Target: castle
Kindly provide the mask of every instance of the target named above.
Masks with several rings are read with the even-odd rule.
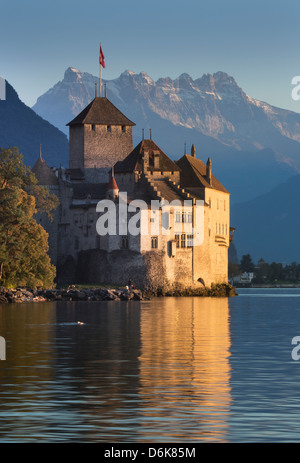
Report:
[[[130,277],[138,287],[192,287],[209,286],[214,283],[228,283],[228,250],[231,240],[230,213],[230,194],[212,173],[211,159],[205,164],[198,158],[193,144],[190,154],[185,154],[177,161],[172,161],[152,139],[151,130],[149,139],[143,136],[139,144],[133,149],[132,131],[135,124],[117,109],[107,97],[96,96],[86,108],[69,123],[69,168],[50,168],[43,159],[41,153],[32,170],[41,184],[46,186],[59,197],[60,204],[54,214],[54,219],[51,223],[44,214],[36,217],[49,234],[49,252],[52,262],[57,268],[58,283],[88,283],[95,284],[108,283],[122,285],[127,284]],[[103,217],[102,226],[112,220],[113,232],[99,233],[99,220]],[[115,218],[106,212],[112,204]],[[139,232],[127,232],[133,223]],[[142,233],[142,224],[149,232]],[[172,205],[164,210],[162,204]]]

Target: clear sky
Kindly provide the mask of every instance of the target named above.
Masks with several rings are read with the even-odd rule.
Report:
[[[0,76],[5,78],[14,86],[20,97],[27,105],[32,106],[38,97],[62,78],[67,67],[72,66],[82,71],[99,75],[98,53],[100,41],[105,55],[106,67],[102,74],[104,79],[114,79],[127,69],[137,73],[144,71],[156,80],[160,77],[176,78],[183,73],[189,73],[194,80],[206,73],[223,71],[233,76],[239,85],[250,96],[280,107],[300,112],[300,101],[294,101],[291,96],[292,78],[300,74],[299,40],[300,30],[300,2],[296,0],[154,0],[150,1],[140,0],[6,0],[0,3]]]

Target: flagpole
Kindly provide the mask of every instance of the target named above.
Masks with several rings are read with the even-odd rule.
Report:
[[[100,60],[101,61],[99,58],[100,72],[100,96],[101,98],[102,83],[102,68]],[[101,52],[101,42],[100,44],[100,54]],[[100,58],[100,55],[99,56]]]
[[[101,70],[102,67],[100,63],[100,96],[101,98],[102,83],[102,68]]]

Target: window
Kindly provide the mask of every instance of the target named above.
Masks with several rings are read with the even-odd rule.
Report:
[[[181,236],[181,248],[185,248],[186,246],[186,236],[187,235],[183,234]]]
[[[222,235],[224,235],[224,224],[222,224]]]
[[[121,239],[121,248],[124,249],[128,249],[129,245],[128,238],[127,236],[122,236]]]
[[[178,235],[175,235],[176,248],[177,247],[178,249],[180,246],[180,235],[176,234]]]
[[[151,248],[154,249],[158,248],[158,237],[151,237]]]
[[[187,235],[187,247],[190,248],[193,246],[193,235]]]
[[[109,124],[107,127],[107,132],[110,133],[111,131],[111,127]]]
[[[74,248],[75,250],[79,249],[79,238],[77,237],[75,237]]]
[[[188,223],[192,223],[193,215],[192,217],[192,212],[189,212],[188,215]]]
[[[126,126],[123,125],[122,128],[122,133],[126,133]]]
[[[176,223],[181,223],[181,213],[180,211],[176,211],[176,214],[175,219]]]
[[[91,127],[92,131],[95,131],[95,124],[92,124]]]

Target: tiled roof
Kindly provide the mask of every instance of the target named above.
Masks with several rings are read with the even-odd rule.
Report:
[[[175,163],[181,168],[181,185],[186,189],[190,189],[192,193],[194,189],[196,191],[200,188],[210,188],[218,190],[227,193],[229,192],[226,189],[217,179],[212,173],[211,178],[211,184],[207,181],[206,176],[206,166],[201,160],[194,157],[186,154]]]
[[[162,171],[166,172],[180,171],[180,167],[173,162],[158,146],[153,140],[149,139],[145,139],[140,142],[128,156],[122,161],[117,162],[114,167],[114,171],[119,173],[124,172],[143,171],[143,152],[148,150],[149,154],[149,166],[148,171]],[[154,151],[159,155],[159,167],[157,168],[154,167]]]
[[[90,104],[79,113],[72,121],[67,124],[68,126],[84,124],[113,125],[133,126],[136,124],[131,121],[123,114],[105,97],[97,97],[92,100]]]
[[[35,175],[40,185],[50,186],[53,185],[58,185],[58,180],[55,174],[52,169],[48,166],[44,159],[40,156],[37,160],[32,169],[32,171]]]
[[[183,194],[181,188],[179,188],[173,187],[171,183],[170,183],[165,179],[159,179],[155,178],[157,179],[151,179],[151,184],[156,188],[160,195],[162,197],[169,202],[171,202],[175,200],[179,200],[181,202],[187,199],[185,194]]]

